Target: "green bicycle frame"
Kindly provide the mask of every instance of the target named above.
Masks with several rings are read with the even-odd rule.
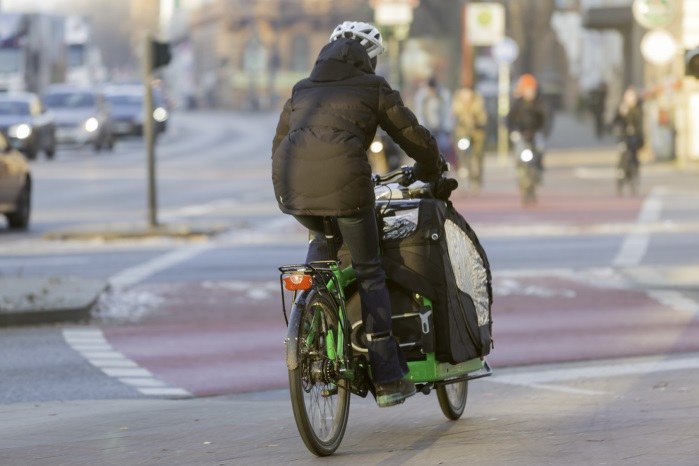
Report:
[[[349,321],[345,304],[346,300],[344,291],[346,287],[353,283],[356,279],[355,273],[352,267],[340,269],[338,262],[330,263],[329,269],[333,275],[333,279],[326,283],[326,288],[334,297],[338,306],[338,321],[342,328],[346,330],[338,333],[336,343],[332,331],[328,331],[326,335],[326,340],[327,356],[329,360],[339,362],[339,366],[345,378],[353,379],[353,373],[348,363],[348,355],[345,354],[345,333],[349,334]]]
[[[336,261],[328,261],[323,263],[325,267],[315,267],[311,264],[312,273],[316,287],[321,287],[329,292],[337,305],[338,313],[338,323],[344,330],[336,334],[329,328],[325,335],[326,345],[326,357],[335,363],[343,377],[350,379],[354,378],[354,372],[349,365],[349,359],[345,349],[345,331],[348,331],[349,322],[345,305],[345,298],[344,289],[356,280],[354,270],[350,267],[341,269]],[[287,337],[285,341],[287,348],[287,366],[291,371],[298,366],[298,344],[296,337],[302,313],[294,304],[288,323]],[[306,336],[305,344],[310,345],[314,339],[320,326],[320,316],[318,313],[314,318],[309,332]],[[322,272],[330,272],[331,278],[326,281],[323,277]],[[293,270],[294,266],[289,266],[287,270]],[[285,270],[281,270],[283,275]]]

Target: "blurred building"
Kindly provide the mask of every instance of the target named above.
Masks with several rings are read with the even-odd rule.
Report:
[[[583,25],[589,32],[606,35],[606,39],[589,51],[605,57],[621,49],[621,57],[611,62],[602,62],[598,68],[610,84],[618,84],[620,89],[632,85],[639,89],[644,100],[644,113],[647,133],[646,156],[651,159],[660,160],[678,159],[681,164],[699,161],[699,80],[684,75],[684,57],[685,51],[699,46],[699,3],[695,0],[669,0],[655,2],[654,7],[667,12],[667,19],[646,29],[633,14],[634,0],[581,0],[584,4],[583,15]],[[650,63],[643,58],[641,43],[651,30],[666,31],[673,38],[676,46],[674,57],[666,64]],[[608,104],[613,110],[620,101],[619,93],[610,96]],[[619,40],[608,40],[617,35]]]
[[[193,11],[190,18],[189,39],[192,49],[194,82],[197,92],[195,97],[197,105],[251,110],[272,108],[288,95],[295,82],[307,76],[319,51],[328,40],[331,31],[339,23],[348,19],[371,21],[372,9],[365,2],[339,2],[331,0],[214,0]]]
[[[644,64],[640,49],[640,45],[643,29],[634,19],[632,13],[632,0],[581,0],[582,29],[581,34],[581,87],[585,94],[601,82],[605,83],[608,89],[606,106],[607,110],[606,120],[610,121],[625,88],[632,86],[642,89],[644,85]]]
[[[190,20],[189,38],[193,50],[197,101],[203,105],[218,105],[242,109],[269,108],[288,95],[294,83],[308,74],[319,51],[326,42],[333,28],[342,21],[351,20],[374,22],[373,1],[311,0],[212,0],[192,12]],[[379,61],[377,73],[384,75],[396,87],[401,86],[408,100],[416,87],[430,75],[435,74],[451,89],[460,84],[461,58],[461,11],[466,1],[420,0],[410,27],[408,40],[403,41],[399,50],[400,76],[391,76],[390,64],[394,59],[391,49]],[[392,30],[379,25],[386,41],[391,41]]]
[[[553,15],[561,9],[575,9],[578,4],[553,0],[519,0],[506,2],[506,10],[508,17],[506,34],[514,39],[519,45],[520,53],[511,70],[512,76],[516,78],[523,73],[532,73],[538,78],[541,95],[552,110],[564,109],[569,110],[573,107],[577,90],[577,80],[570,77],[566,50],[559,39],[563,38],[558,35],[552,24]]]

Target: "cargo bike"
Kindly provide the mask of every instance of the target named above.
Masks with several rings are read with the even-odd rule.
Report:
[[[490,267],[484,251],[471,227],[453,208],[447,198],[457,183],[443,178],[438,183],[428,184],[416,181],[411,167],[406,166],[374,179],[383,260],[392,306],[393,332],[407,360],[410,378],[425,396],[435,389],[442,413],[450,420],[458,420],[465,410],[469,381],[490,375],[491,371],[485,359],[491,347],[491,317],[492,293]],[[318,456],[330,456],[340,445],[347,425],[351,393],[365,398],[370,393],[375,396],[361,318],[361,306],[354,273],[347,249],[336,250],[332,219],[324,220],[328,249],[335,260],[280,266],[283,314],[287,324],[286,354],[292,410],[299,432],[307,448]],[[286,301],[289,297],[291,304],[288,314]]]

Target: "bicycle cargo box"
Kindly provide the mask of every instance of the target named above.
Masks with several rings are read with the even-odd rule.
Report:
[[[409,199],[392,201],[377,201],[377,211],[382,232],[383,263],[389,280],[402,289],[428,297],[434,304],[435,353],[438,360],[454,364],[489,354],[492,343],[491,334],[492,324],[491,315],[492,295],[491,274],[487,257],[475,233],[462,216],[448,203],[434,199]],[[400,328],[393,332],[401,340]]]

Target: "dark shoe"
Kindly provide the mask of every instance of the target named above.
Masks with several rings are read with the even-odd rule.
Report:
[[[416,392],[416,388],[413,382],[406,378],[397,381],[384,384],[376,384],[376,400],[379,407],[390,407],[402,403],[407,398],[415,394]]]

